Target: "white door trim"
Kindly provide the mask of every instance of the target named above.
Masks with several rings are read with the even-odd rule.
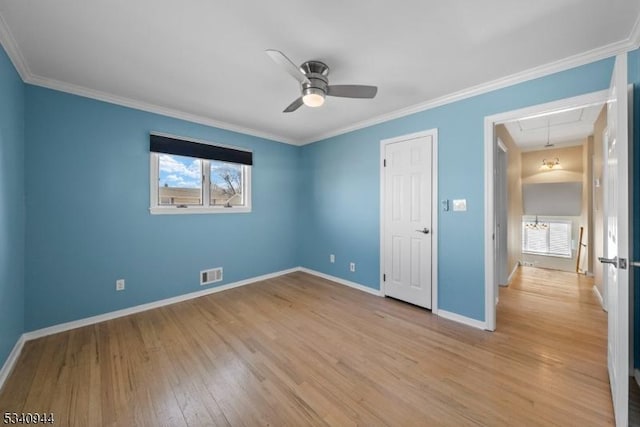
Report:
[[[495,135],[494,126],[514,119],[534,117],[586,105],[606,102],[608,98],[608,89],[583,95],[496,114],[484,117],[484,165],[485,183],[484,187],[485,195],[485,243],[484,247],[485,269],[485,322],[487,330],[492,331],[496,329],[496,315],[494,281],[494,266],[495,258],[493,237],[495,216],[494,207],[494,179],[493,174],[494,162],[493,155]]]
[[[436,128],[419,132],[386,139],[380,141],[380,160],[379,164],[380,184],[380,227],[379,231],[380,239],[380,272],[379,281],[381,294],[385,296],[385,284],[383,279],[384,271],[384,230],[385,218],[384,211],[385,201],[384,162],[386,145],[427,136],[432,136],[432,226],[431,230],[432,238],[432,248],[431,252],[432,262],[431,274],[432,288],[432,306],[431,310],[433,314],[438,314],[438,205],[438,136],[438,130]]]

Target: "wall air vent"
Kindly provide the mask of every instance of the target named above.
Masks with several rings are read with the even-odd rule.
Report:
[[[223,268],[221,267],[212,269],[206,270],[200,272],[200,285],[205,285],[221,281],[223,280]]]

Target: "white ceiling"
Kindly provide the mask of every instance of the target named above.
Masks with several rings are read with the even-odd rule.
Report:
[[[27,81],[122,103],[181,116],[292,143],[305,143],[343,131],[474,86],[577,55],[629,41],[640,11],[638,0],[540,0],[533,2],[505,0],[475,0],[441,1],[409,0],[392,2],[327,0],[320,2],[293,0],[253,1],[171,0],[0,0],[0,39]],[[322,108],[305,108],[286,115],[281,111],[300,94],[297,83],[263,54],[266,48],[282,50],[297,64],[310,59],[322,60],[331,67],[330,80],[333,84],[378,84],[378,96],[373,100],[329,98]]]
[[[593,135],[595,122],[603,108],[603,104],[599,104],[560,112],[512,121],[504,124],[515,143],[523,151],[543,150],[548,140],[555,148],[580,145],[584,142],[584,138]]]

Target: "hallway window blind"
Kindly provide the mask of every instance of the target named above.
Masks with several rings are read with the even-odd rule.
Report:
[[[522,252],[537,255],[563,257],[569,258],[572,256],[571,247],[571,231],[572,225],[571,221],[565,220],[539,220],[536,222],[534,218],[525,218],[522,223]]]

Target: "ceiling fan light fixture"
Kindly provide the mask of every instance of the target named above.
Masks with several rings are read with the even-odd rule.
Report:
[[[318,88],[308,88],[304,90],[302,99],[304,104],[309,107],[319,107],[323,105],[325,100],[325,92]]]

